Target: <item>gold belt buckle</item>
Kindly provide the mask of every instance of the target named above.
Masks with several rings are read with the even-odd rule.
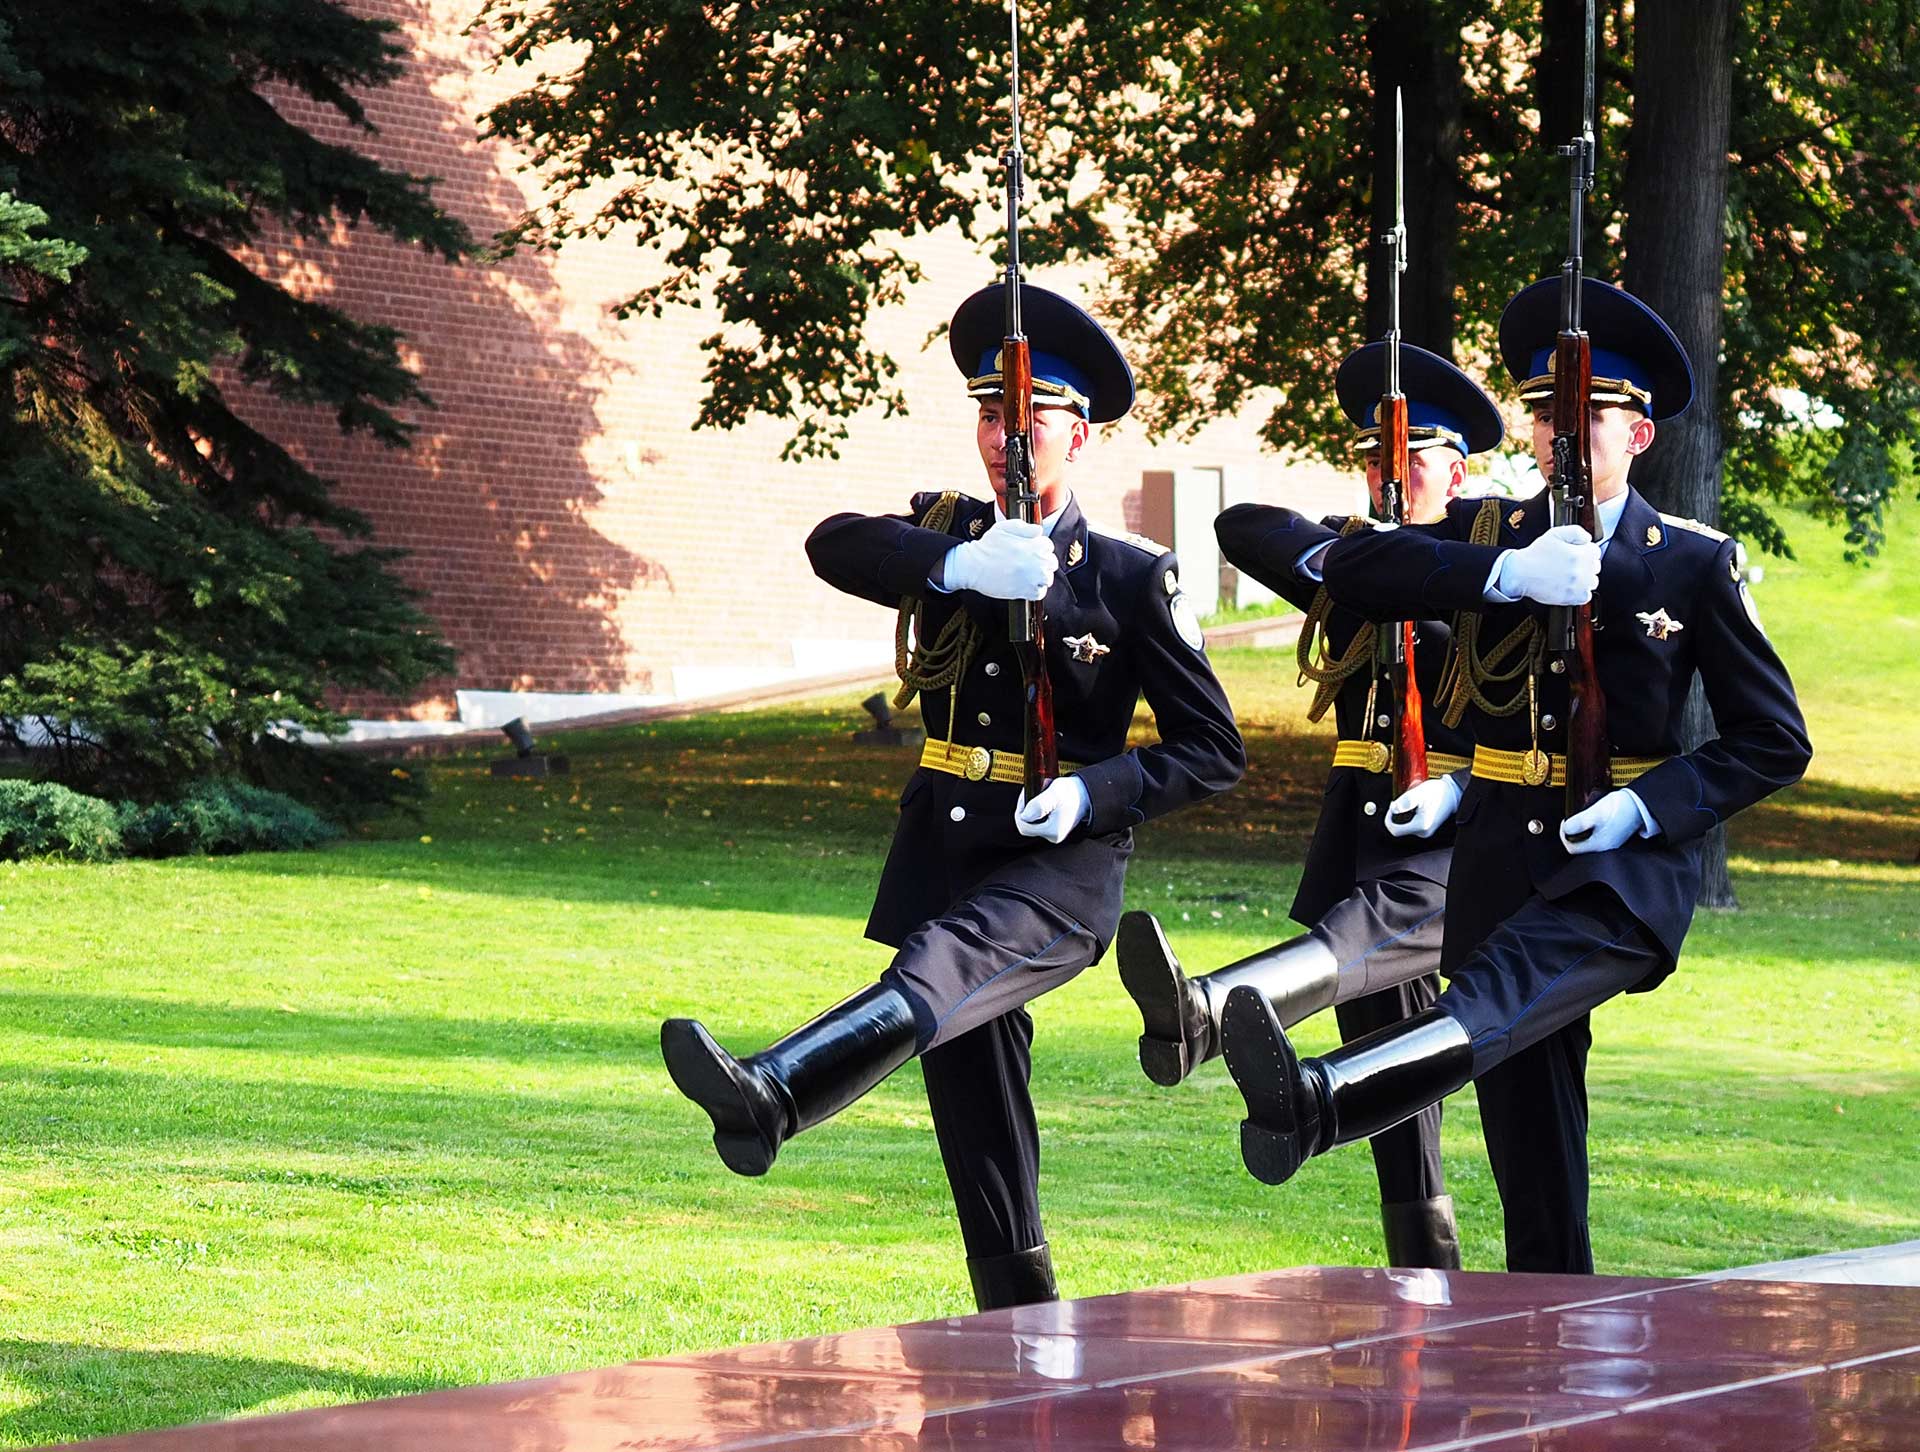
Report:
[[[1391,758],[1390,749],[1382,742],[1371,740],[1367,742],[1365,769],[1375,774],[1384,773],[1389,769]]]
[[[962,773],[966,780],[977,782],[986,779],[991,769],[992,761],[992,752],[987,748],[976,746],[967,754]]]
[[[1542,786],[1549,782],[1551,775],[1551,758],[1536,748],[1528,751],[1522,755],[1521,773],[1523,784],[1533,787]]]

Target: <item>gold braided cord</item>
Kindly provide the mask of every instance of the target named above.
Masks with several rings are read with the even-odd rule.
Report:
[[[895,710],[906,707],[916,694],[949,689],[949,716],[945,740],[952,741],[958,690],[951,689],[967,669],[981,644],[982,631],[963,608],[953,613],[931,644],[923,638],[924,599],[920,596],[902,596],[896,623],[896,671],[902,683],[893,700]],[[942,494],[920,519],[921,527],[940,531],[949,530],[955,515],[960,493],[951,491]]]
[[[1470,703],[1493,718],[1515,715],[1527,699],[1527,692],[1517,686],[1510,698],[1497,704],[1483,691],[1486,686],[1503,686],[1533,674],[1543,658],[1545,638],[1533,617],[1523,621],[1487,653],[1478,648],[1482,613],[1469,610],[1455,614],[1453,643],[1438,686],[1437,697],[1443,704],[1442,721],[1449,727],[1458,727]],[[1502,501],[1491,497],[1482,503],[1469,534],[1472,544],[1492,545],[1499,537]]]
[[[1336,698],[1345,681],[1367,665],[1374,652],[1376,629],[1371,623],[1362,625],[1350,641],[1345,652],[1329,663],[1332,650],[1324,625],[1334,603],[1323,584],[1311,602],[1297,640],[1296,652],[1299,669],[1298,685],[1310,680],[1316,683],[1315,696],[1307,712],[1309,721],[1318,722]],[[1341,529],[1341,538],[1366,527],[1366,521],[1355,515]]]

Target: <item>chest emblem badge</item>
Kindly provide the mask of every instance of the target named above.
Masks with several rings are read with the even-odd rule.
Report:
[[[1102,656],[1110,653],[1110,647],[1097,641],[1090,632],[1077,637],[1063,637],[1062,644],[1069,648],[1075,661],[1084,664],[1093,664]]]
[[[1645,625],[1647,635],[1656,640],[1666,640],[1685,628],[1682,622],[1670,616],[1662,607],[1655,612],[1637,612],[1636,618]]]

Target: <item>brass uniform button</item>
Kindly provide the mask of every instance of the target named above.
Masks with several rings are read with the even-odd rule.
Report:
[[[997,677],[1001,671],[1001,667],[998,662],[989,661],[985,664],[984,669],[985,674],[990,677]]]
[[[1556,717],[1551,714],[1544,714],[1540,719],[1540,724],[1543,730],[1552,730],[1556,728],[1558,723]]]
[[[1377,804],[1372,801],[1366,801],[1363,806],[1363,812],[1370,817],[1376,815],[1378,810]]]
[[[977,714],[976,719],[978,723],[983,726],[987,726],[991,724],[991,718],[989,713],[983,711]]]
[[[957,823],[965,820],[967,814],[965,808],[960,806],[954,806],[950,811],[949,815],[951,820]]]
[[[1544,825],[1541,819],[1535,818],[1527,821],[1527,829],[1530,834],[1535,835],[1541,835],[1544,831]]]

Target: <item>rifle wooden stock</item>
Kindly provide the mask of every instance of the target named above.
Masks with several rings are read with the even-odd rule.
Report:
[[[1428,779],[1422,700],[1415,667],[1415,628],[1411,620],[1380,625],[1376,634],[1378,666],[1387,678],[1392,698],[1393,742],[1393,788],[1396,795]],[[1408,522],[1407,486],[1410,475],[1407,399],[1402,393],[1384,395],[1378,409],[1381,487],[1385,512],[1396,525]],[[1370,736],[1375,724],[1368,722],[1365,729]]]
[[[1011,604],[1009,636],[1019,660],[1023,678],[1025,789],[1029,802],[1059,776],[1053,697],[1045,656],[1045,610],[1039,602],[1016,601]],[[1005,490],[1008,516],[1030,523],[1039,523],[1039,502],[1032,485],[1032,380],[1030,350],[1025,335],[1004,338],[1001,357],[1005,437]]]
[[[1557,607],[1549,613],[1549,648],[1564,664],[1569,691],[1566,749],[1566,813],[1573,816],[1612,790],[1611,751],[1606,722],[1606,707],[1595,664],[1592,602],[1574,607]],[[1601,537],[1592,481],[1590,411],[1591,361],[1589,337],[1583,332],[1559,334],[1556,345],[1553,412],[1555,477],[1552,492],[1552,524],[1579,524],[1595,541]]]

